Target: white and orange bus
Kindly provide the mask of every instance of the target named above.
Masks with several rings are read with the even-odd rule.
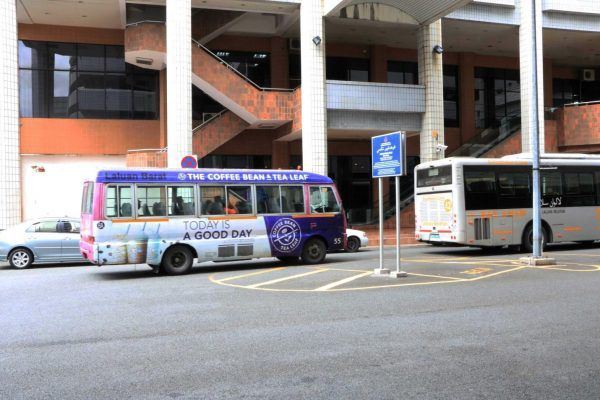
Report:
[[[450,158],[421,164],[415,168],[415,234],[418,241],[435,244],[455,244],[479,247],[519,246],[523,251],[532,252],[532,201],[531,154],[524,153],[495,159],[471,158]],[[573,242],[591,242],[600,239],[600,156],[577,154],[542,154],[541,162],[542,226],[544,243]]]

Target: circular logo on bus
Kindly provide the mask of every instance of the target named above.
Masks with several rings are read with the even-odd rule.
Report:
[[[450,199],[446,199],[444,202],[444,209],[446,212],[450,212],[452,209],[452,201]]]
[[[288,218],[282,218],[273,225],[270,236],[271,241],[275,249],[282,253],[291,252],[299,246],[301,239],[301,229],[299,225],[295,220]]]

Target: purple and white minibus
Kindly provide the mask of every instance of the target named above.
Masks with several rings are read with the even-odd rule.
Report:
[[[346,221],[339,195],[333,181],[328,177],[302,171],[286,170],[164,169],[101,170],[94,180],[84,183],[82,207],[80,249],[85,258],[98,265],[138,264],[145,263],[168,274],[183,274],[189,272],[195,261],[231,261],[275,256],[286,263],[300,259],[307,264],[317,264],[323,262],[327,252],[344,249]]]

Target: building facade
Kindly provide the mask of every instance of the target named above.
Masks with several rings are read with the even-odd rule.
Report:
[[[2,148],[0,186],[0,229],[29,217],[78,215],[82,182],[100,168],[134,166],[176,166],[183,155],[196,154],[202,167],[245,168],[301,168],[330,175],[337,182],[352,223],[367,223],[374,219],[378,193],[370,174],[370,136],[400,130],[407,131],[409,165],[450,155],[495,156],[528,150],[529,107],[533,58],[526,50],[532,28],[521,23],[526,13],[538,12],[543,40],[538,52],[543,140],[545,151],[576,152],[600,152],[600,86],[600,3],[596,0],[382,0],[369,2],[353,0],[174,0],[86,2],[69,3],[19,0],[3,2],[0,9],[3,52],[0,119]],[[383,195],[386,206],[392,206],[393,182],[385,182]],[[409,198],[412,179],[403,177],[403,194]]]

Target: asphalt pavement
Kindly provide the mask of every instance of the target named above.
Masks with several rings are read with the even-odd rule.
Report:
[[[520,254],[502,251],[489,254],[475,249],[421,246],[402,249],[403,267],[409,277],[396,279],[372,277],[369,271],[377,265],[377,249],[368,249],[355,254],[330,254],[325,264],[313,267],[287,266],[274,259],[198,266],[190,275],[178,277],[156,276],[147,266],[39,266],[22,272],[0,265],[0,398],[13,399],[483,399],[600,399],[600,246],[566,246],[554,247],[550,254],[557,258],[557,265],[549,268],[526,268],[517,263]],[[386,250],[386,264],[393,268],[393,249]]]

